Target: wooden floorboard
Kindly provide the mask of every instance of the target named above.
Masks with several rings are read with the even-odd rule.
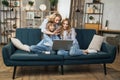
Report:
[[[31,67],[33,66],[29,67],[18,67],[17,69],[16,78],[13,80],[120,80],[120,53],[117,53],[116,59],[115,59],[114,63],[110,64],[107,64],[107,74],[106,76],[104,75],[103,66],[99,64],[79,65],[64,66],[64,70],[65,74],[63,75],[60,74],[60,70],[59,67],[55,66],[41,66],[37,67],[39,66]],[[13,67],[9,67],[5,66],[3,62],[1,50],[2,46],[0,46],[0,80],[12,80]]]

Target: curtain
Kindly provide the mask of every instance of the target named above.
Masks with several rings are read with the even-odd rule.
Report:
[[[83,22],[84,10],[84,6],[85,0],[71,0],[70,13],[71,26],[77,28],[83,28]]]

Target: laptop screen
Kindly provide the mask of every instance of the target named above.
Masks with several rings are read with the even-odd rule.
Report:
[[[55,50],[70,50],[71,47],[73,43],[73,40],[53,40],[53,45],[52,49]]]

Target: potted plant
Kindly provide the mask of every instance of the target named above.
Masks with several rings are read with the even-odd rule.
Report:
[[[92,16],[89,16],[90,23],[94,23],[94,19],[96,19]]]
[[[50,4],[51,10],[55,10],[58,2],[58,0],[50,0]]]
[[[33,10],[35,8],[33,7],[34,1],[30,0],[29,0],[28,2],[29,6],[29,10]]]
[[[28,1],[28,3],[31,7],[32,5],[33,7],[34,1]]]
[[[3,0],[2,3],[4,6],[8,7],[9,6],[9,2],[7,0]]]

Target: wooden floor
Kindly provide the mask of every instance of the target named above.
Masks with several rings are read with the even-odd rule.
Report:
[[[65,67],[64,70],[65,74],[63,75],[60,74],[59,69],[57,66],[50,66],[44,67],[46,66],[39,67],[41,66],[37,67],[18,67],[17,69],[16,78],[13,80],[120,80],[120,54],[117,53],[117,55],[114,63],[110,64],[107,64],[107,75],[105,76],[103,72],[103,66],[99,64],[95,65],[97,64],[85,65],[79,65],[63,66]],[[6,67],[3,62],[1,50],[1,45],[0,48],[0,80],[12,80],[12,77],[13,67]]]

